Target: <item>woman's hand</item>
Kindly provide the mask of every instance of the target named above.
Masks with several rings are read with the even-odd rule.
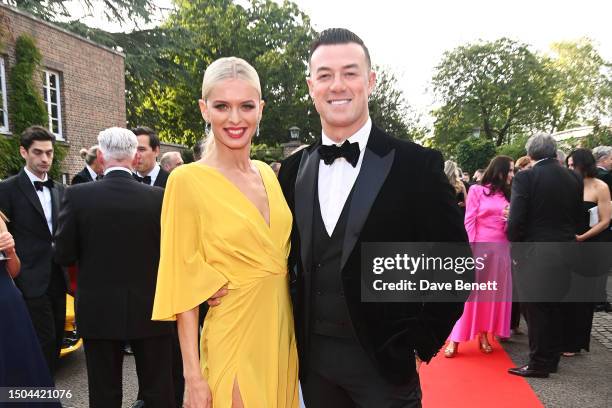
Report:
[[[183,406],[185,408],[212,408],[212,396],[210,388],[208,384],[200,373],[200,375],[189,378],[185,377],[185,386]]]
[[[585,241],[584,234],[579,235],[577,234],[575,235],[576,241],[581,242]]]
[[[207,302],[210,307],[218,306],[221,302],[221,298],[226,295],[228,294],[227,284],[222,287],[214,294],[209,298]]]
[[[14,250],[15,245],[14,240],[11,234],[7,231],[0,233],[0,251],[1,251],[5,252],[7,256],[15,253],[15,248]]]

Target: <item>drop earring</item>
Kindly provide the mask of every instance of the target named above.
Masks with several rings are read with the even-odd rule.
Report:
[[[211,133],[211,126],[210,122],[206,122],[205,125],[205,132],[206,136],[209,136]]]

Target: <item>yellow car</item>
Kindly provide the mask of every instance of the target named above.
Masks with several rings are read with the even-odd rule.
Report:
[[[66,294],[66,316],[63,343],[60,352],[60,357],[63,357],[75,351],[81,347],[83,343],[82,339],[78,335],[76,329],[75,321],[74,298],[70,295]]]

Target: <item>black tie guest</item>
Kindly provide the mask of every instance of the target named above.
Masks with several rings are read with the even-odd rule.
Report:
[[[560,165],[557,156],[556,142],[551,135],[537,134],[527,140],[526,150],[533,163],[531,170],[518,172],[513,181],[507,235],[511,242],[533,243],[528,250],[516,252],[513,246],[516,287],[520,297],[522,311],[527,323],[530,353],[528,363],[523,366],[509,369],[510,374],[526,377],[546,377],[557,371],[562,348],[563,308],[559,301],[569,288],[574,259],[570,251],[559,251],[559,247],[547,243],[570,243],[575,241],[583,215],[583,184],[580,176]],[[525,293],[529,298],[523,303]]]
[[[163,198],[163,189],[140,184],[132,177],[132,167],[137,159],[137,138],[130,130],[119,128],[111,128],[101,132],[98,137],[99,147],[98,158],[105,169],[105,176],[100,182],[79,184],[68,189],[65,194],[56,237],[56,260],[64,266],[79,262],[78,289],[76,300],[76,321],[84,341],[88,378],[90,407],[121,408],[123,348],[124,340],[129,340],[133,348],[141,398],[147,407],[176,407],[172,377],[172,323],[150,321],[159,259],[161,205]]]
[[[53,259],[54,250],[53,235],[56,229],[61,200],[64,193],[64,186],[51,180],[48,174],[53,162],[55,136],[45,128],[34,125],[23,132],[20,139],[20,153],[26,163],[24,168],[16,175],[0,182],[0,209],[11,222],[8,227],[15,241],[16,252],[22,263],[21,271],[15,282],[23,296],[50,372],[53,373],[59,354],[63,337],[66,308],[67,277],[62,269]]]
[[[82,170],[73,177],[71,185],[87,182],[96,181],[103,177],[103,168],[97,159],[97,154],[98,146],[94,145],[88,149],[81,149],[80,154],[85,162],[85,166],[83,170]]]
[[[362,242],[468,242],[455,195],[443,172],[443,159],[439,152],[392,137],[372,123],[368,109],[368,97],[376,85],[367,48],[359,37],[346,29],[335,28],[323,31],[312,45],[309,63],[310,75],[307,80],[310,94],[321,119],[322,133],[320,140],[283,161],[278,178],[294,218],[289,271],[296,271],[292,287],[293,307],[300,364],[300,378],[305,404],[309,407],[421,407],[421,395],[416,360],[430,361],[440,349],[462,311],[463,303],[395,303],[361,302],[361,264]]]
[[[169,173],[160,166],[157,162],[157,158],[160,153],[160,141],[154,130],[148,127],[143,126],[134,128],[132,131],[137,136],[138,142],[137,161],[135,167],[135,177],[137,181],[149,185],[165,188]]]

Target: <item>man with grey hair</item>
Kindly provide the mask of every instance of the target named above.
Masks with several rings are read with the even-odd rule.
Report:
[[[180,152],[174,151],[170,151],[172,152],[167,152],[163,154],[160,161],[160,165],[163,169],[169,173],[177,167],[184,164],[182,157]]]
[[[557,147],[554,138],[546,134],[537,134],[528,139],[526,146],[527,152],[534,164],[531,170],[517,173],[512,184],[511,200],[507,231],[508,239],[512,242],[548,243],[553,242],[573,242],[582,218],[582,182],[578,175],[560,165],[557,159]],[[519,298],[526,292],[532,295],[527,301],[520,300],[523,313],[527,320],[530,352],[528,363],[521,367],[508,369],[510,374],[526,377],[548,377],[550,373],[556,372],[562,347],[562,320],[563,316],[561,303],[553,301],[559,298],[569,286],[572,259],[567,255],[548,245],[535,244],[530,247],[530,251],[516,251],[513,246],[513,259],[516,264],[516,273]],[[541,299],[533,299],[533,293],[543,296]],[[520,281],[525,276],[528,282]],[[545,292],[549,298],[544,298]]]
[[[88,378],[90,407],[122,407],[122,370],[124,341],[129,339],[134,353],[141,397],[147,407],[176,407],[172,375],[172,322],[150,321],[156,284],[160,241],[160,218],[163,195],[162,189],[137,182],[132,176],[138,143],[136,136],[131,131],[121,128],[109,128],[99,133],[98,158],[105,170],[103,179],[95,183],[83,183],[69,188],[64,196],[63,206],[59,215],[59,225],[56,235],[56,261],[63,265],[79,264],[78,288],[76,300],[77,324],[84,341]]]

